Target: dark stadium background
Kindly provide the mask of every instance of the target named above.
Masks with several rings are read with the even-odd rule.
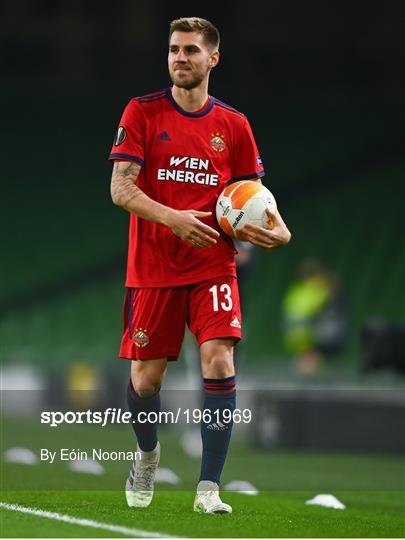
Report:
[[[116,358],[121,333],[128,216],[112,204],[109,193],[111,166],[107,158],[122,109],[130,98],[160,89],[169,84],[166,63],[168,23],[176,17],[195,15],[210,19],[221,29],[221,63],[212,73],[210,93],[247,114],[252,125],[267,173],[265,183],[273,192],[294,237],[288,247],[269,253],[257,252],[244,284],[245,342],[239,353],[238,378],[251,390],[259,379],[264,391],[262,410],[272,406],[272,385],[279,385],[280,419],[286,413],[290,430],[275,445],[388,450],[399,451],[405,444],[396,427],[404,410],[389,400],[403,391],[404,276],[403,215],[405,160],[401,140],[404,125],[403,50],[404,9],[402,1],[375,2],[271,1],[266,3],[237,1],[192,5],[188,3],[131,1],[109,2],[16,0],[4,2],[0,9],[1,29],[2,187],[0,348],[3,367],[3,388],[11,388],[14,383],[47,389],[45,400],[61,398],[65,385],[81,389],[80,380],[97,381],[117,396],[127,377],[128,364]],[[283,343],[282,300],[301,262],[308,257],[319,261],[339,278],[345,298],[348,321],[348,340],[338,354],[327,357],[319,370],[309,375],[297,372],[295,361]],[[337,397],[322,419],[307,416],[324,427],[333,417],[343,431],[333,438],[295,436],[300,421],[295,414],[314,386],[330,396],[339,388],[350,388],[349,396]],[[380,419],[353,443],[353,431],[344,432],[345,407],[359,412],[360,425],[377,403],[383,403]],[[185,376],[185,359],[170,370],[171,384]],[[353,409],[351,399],[362,391],[366,410]],[[261,423],[257,423],[257,443],[274,444],[261,438]],[[284,388],[298,388],[299,394],[282,395]],[[372,326],[367,338],[360,337],[366,323]]]

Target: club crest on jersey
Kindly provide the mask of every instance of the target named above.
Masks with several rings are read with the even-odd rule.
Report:
[[[212,137],[210,141],[210,145],[217,153],[221,152],[225,149],[226,145],[225,147],[224,135],[217,133],[213,134],[212,133]]]
[[[136,328],[135,331],[135,335],[134,333],[133,340],[134,342],[137,347],[142,348],[146,347],[149,343],[149,338],[146,333],[146,330],[140,328]]]

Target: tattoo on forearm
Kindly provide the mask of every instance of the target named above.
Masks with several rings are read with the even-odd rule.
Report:
[[[134,184],[137,178],[141,167],[136,163],[131,163],[115,162],[113,168],[111,185],[111,189],[115,200],[119,201],[119,205],[125,207],[132,201],[144,193]]]
[[[124,167],[121,167],[120,171],[119,169],[119,162],[114,162],[113,174],[118,172],[124,176],[137,175],[140,169],[140,168],[139,164],[131,162],[132,163],[125,163]]]

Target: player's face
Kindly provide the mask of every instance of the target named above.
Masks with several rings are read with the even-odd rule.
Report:
[[[218,51],[211,52],[204,41],[202,34],[195,32],[184,32],[174,31],[171,37],[169,47],[168,61],[169,73],[174,85],[178,87],[190,90],[199,86],[203,80],[207,78],[210,71],[218,62],[219,55]]]

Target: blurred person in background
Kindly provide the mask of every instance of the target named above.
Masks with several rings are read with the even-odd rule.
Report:
[[[202,451],[201,473],[194,504],[194,511],[206,513],[229,513],[233,509],[219,498],[219,483],[231,436],[232,421],[223,421],[223,412],[235,409],[236,387],[233,354],[235,343],[241,339],[241,315],[235,265],[235,249],[230,238],[221,233],[213,212],[217,198],[230,180],[261,180],[264,170],[249,123],[244,115],[208,94],[209,74],[219,61],[219,32],[209,21],[192,17],[173,21],[170,26],[168,64],[173,87],[131,100],[123,113],[110,156],[114,163],[111,184],[112,202],[130,212],[130,228],[125,307],[125,327],[119,356],[131,360],[131,378],[128,388],[128,404],[135,420],[140,413],[160,412],[159,392],[169,360],[176,360],[182,343],[186,321],[198,340],[204,384],[204,410],[213,412],[211,421],[201,421]],[[126,497],[129,507],[147,507],[152,500],[154,479],[160,454],[156,423],[139,423],[135,421],[133,425],[142,459],[133,464],[126,485]],[[275,225],[271,230],[247,224],[243,230],[246,240],[257,246],[269,250],[288,243],[291,236],[280,215],[268,212]]]
[[[319,260],[313,259],[304,259],[297,269],[297,278],[290,286],[286,292],[282,305],[283,319],[284,343],[287,350],[295,356],[295,369],[302,374],[311,374],[317,372],[322,366],[326,357],[339,353],[344,349],[347,339],[347,315],[345,298],[339,280],[336,275],[323,267]]]

